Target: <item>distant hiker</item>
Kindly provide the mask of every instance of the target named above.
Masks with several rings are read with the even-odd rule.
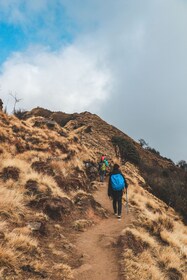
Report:
[[[99,171],[100,181],[103,182],[104,182],[105,177],[106,173],[106,164],[104,160],[102,162],[102,159],[99,163],[99,169],[98,167]]]
[[[109,167],[109,164],[107,158],[105,157],[103,161],[105,162],[106,167]]]
[[[108,185],[108,194],[109,198],[112,198],[113,202],[113,206],[114,214],[117,215],[118,219],[121,219],[122,205],[122,199],[124,188],[126,191],[128,186],[126,181],[125,178],[121,172],[118,164],[114,164],[112,172],[110,173]]]
[[[104,161],[105,157],[105,155],[102,155],[101,157],[101,161]]]

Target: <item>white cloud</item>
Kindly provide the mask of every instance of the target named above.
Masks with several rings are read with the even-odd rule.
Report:
[[[107,121],[115,125],[135,139],[143,138],[163,154],[175,160],[187,159],[187,154],[185,144],[187,140],[187,134],[184,130],[187,120],[186,112],[187,94],[187,82],[186,78],[187,68],[187,16],[187,2],[183,0],[120,0],[116,1],[110,0],[60,0],[48,1],[40,0],[40,4],[35,0],[32,7],[27,5],[26,19],[30,15],[39,15],[42,10],[45,21],[50,18],[49,22],[53,22],[57,6],[61,7],[67,17],[60,25],[56,26],[56,22],[46,27],[47,38],[52,38],[49,42],[53,41],[53,37],[60,39],[63,32],[58,36],[60,30],[67,32],[67,24],[77,24],[76,37],[76,43],[56,53],[45,50],[30,51],[14,55],[5,64],[0,80],[1,86],[4,91],[15,90],[24,98],[24,107],[41,105],[48,108],[66,111],[74,111],[87,110],[97,112]],[[36,29],[41,39],[44,28]],[[7,3],[19,3],[19,0],[7,0]]]
[[[42,12],[46,12],[49,7],[49,6],[51,7],[49,8],[56,6],[56,5],[50,6],[50,1],[46,0],[34,0],[30,1],[24,0],[0,0],[0,13],[1,17],[0,20],[15,24],[25,25],[30,22],[31,18],[34,16],[38,15]]]
[[[17,93],[17,97],[24,99],[19,104],[21,108],[28,109],[37,106],[42,106],[54,110],[59,110],[67,112],[71,112],[89,110],[97,113],[101,105],[107,98],[109,77],[110,75],[108,71],[105,67],[101,67],[102,62],[96,52],[88,51],[89,48],[74,45],[70,45],[60,51],[56,52],[50,52],[49,50],[40,48],[30,48],[26,53],[16,53],[5,62],[1,70],[0,81],[1,89],[5,105],[11,99],[8,93],[10,92]],[[9,102],[9,110],[12,105]]]

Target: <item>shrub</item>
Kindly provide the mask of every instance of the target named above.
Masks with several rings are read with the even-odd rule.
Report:
[[[151,188],[151,192],[156,196],[165,202],[169,206],[173,207],[174,208],[181,213],[184,219],[184,222],[187,222],[187,198],[186,177],[186,173],[184,170],[180,169],[176,172],[171,171],[168,167],[164,169],[159,166],[155,166],[148,164],[144,161],[141,161],[140,166],[140,168],[142,175],[148,184]]]
[[[14,115],[19,119],[22,120],[20,119],[24,119],[25,114],[27,111],[23,109],[19,109],[14,111]]]
[[[138,153],[134,145],[129,141],[121,137],[115,136],[111,138],[111,140],[116,150],[116,154],[118,153],[117,150],[119,150],[119,154],[122,160],[132,162],[130,163],[138,164],[140,160],[139,154]]]
[[[150,147],[146,147],[146,150],[150,151],[152,153],[160,156],[160,152],[155,149]]]

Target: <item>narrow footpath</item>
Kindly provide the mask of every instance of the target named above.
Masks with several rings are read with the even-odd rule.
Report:
[[[110,201],[107,195],[107,183],[98,183],[98,189],[94,195],[95,199],[106,209],[109,211],[109,215],[108,219],[101,220],[98,223],[79,235],[76,245],[78,249],[83,255],[83,265],[74,271],[74,278],[77,280],[119,280],[124,279],[120,276],[119,253],[119,249],[115,245],[120,235],[122,230],[129,224],[130,220],[130,215],[126,213],[125,207],[123,205],[122,219],[119,221],[116,216],[114,216],[112,209],[112,201]]]

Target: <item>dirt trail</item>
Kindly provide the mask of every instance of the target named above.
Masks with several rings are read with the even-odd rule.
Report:
[[[115,244],[121,232],[130,221],[130,214],[126,215],[125,207],[123,207],[122,219],[120,221],[113,215],[112,206],[112,202],[108,199],[107,194],[107,184],[106,183],[102,184],[98,184],[98,189],[94,195],[95,199],[106,209],[111,213],[108,219],[99,221],[98,224],[90,228],[86,231],[80,234],[77,241],[77,247],[79,251],[83,253],[83,265],[79,268],[75,270],[74,274],[75,280],[118,280],[122,279],[119,273],[119,265],[118,248]]]

